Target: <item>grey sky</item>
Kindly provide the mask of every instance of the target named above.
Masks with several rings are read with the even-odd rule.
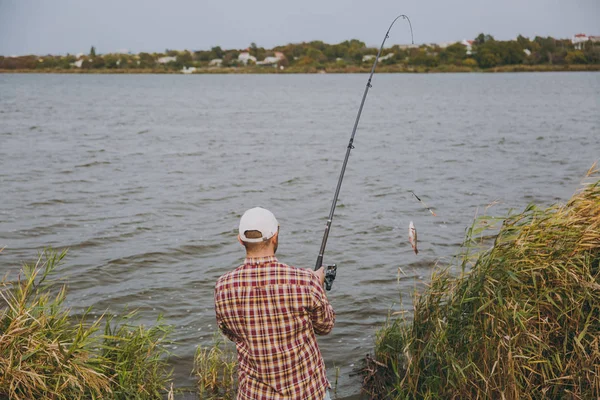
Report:
[[[288,43],[316,40],[334,43],[353,38],[359,39],[371,46],[379,45],[391,20],[398,14],[407,14],[412,21],[416,43],[444,42],[471,39],[481,32],[488,33],[501,40],[514,39],[519,33],[532,38],[537,35],[567,38],[578,32],[600,35],[600,0],[438,0],[402,2],[395,0],[303,0],[297,1],[252,0],[0,0],[0,55],[87,53],[93,44],[100,54],[125,49],[133,52],[178,49],[200,50],[219,45],[224,49],[245,48],[252,42],[267,48]],[[406,22],[399,21],[391,33],[388,45],[411,42]]]

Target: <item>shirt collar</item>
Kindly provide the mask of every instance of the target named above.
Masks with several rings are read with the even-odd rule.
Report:
[[[274,263],[278,262],[277,258],[273,255],[274,256],[258,257],[246,257],[244,261],[244,264],[249,265],[255,265],[267,263]]]

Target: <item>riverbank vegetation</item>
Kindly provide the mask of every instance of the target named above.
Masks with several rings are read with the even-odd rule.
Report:
[[[0,56],[0,72],[144,73],[312,73],[321,72],[348,73],[369,72],[378,48],[366,46],[364,42],[354,39],[336,44],[329,44],[319,41],[289,44],[268,49],[252,44],[245,50],[231,49],[225,50],[218,46],[209,50],[189,51],[168,50],[157,53],[121,54],[99,54],[93,46],[88,54],[70,55],[31,55],[16,57]],[[519,35],[514,41],[497,41],[490,35],[480,34],[473,40],[445,44],[395,45],[383,50],[379,66],[379,72],[460,72],[483,71],[499,72],[585,70],[600,70],[600,43],[594,38],[582,43],[574,43],[569,39],[561,39],[538,37],[531,39]]]
[[[237,391],[237,367],[238,365],[235,347],[232,343],[227,341],[221,333],[217,332],[214,336],[213,343],[208,346],[199,346],[194,357],[194,364],[193,375],[197,380],[197,388],[200,398],[208,400],[213,399],[218,399],[229,400],[235,398]]]
[[[364,369],[364,389],[375,398],[389,399],[472,398],[554,398],[587,399],[600,398],[600,180],[587,185],[566,204],[541,209],[532,205],[504,220],[491,248],[481,252],[473,250],[488,241],[482,240],[489,219],[479,219],[470,230],[456,264],[447,269],[435,272],[426,290],[415,296],[413,320],[392,319],[378,332],[374,356],[367,357]],[[455,278],[452,267],[461,269],[462,273]]]
[[[22,400],[35,399],[51,399],[60,400],[110,398],[124,400],[161,399],[166,394],[173,395],[167,389],[171,379],[166,357],[165,341],[170,329],[160,322],[151,327],[135,324],[135,315],[131,314],[119,319],[103,318],[90,319],[87,313],[75,320],[70,314],[70,310],[64,306],[66,288],[55,283],[51,276],[66,253],[45,251],[34,265],[25,265],[17,279],[10,282],[6,276],[0,283],[0,399]]]

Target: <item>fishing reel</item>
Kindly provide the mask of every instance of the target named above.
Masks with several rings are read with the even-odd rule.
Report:
[[[326,264],[325,266],[324,264],[325,270],[325,277],[324,281],[326,290],[329,291],[331,290],[333,283],[336,277],[337,268],[337,264]]]

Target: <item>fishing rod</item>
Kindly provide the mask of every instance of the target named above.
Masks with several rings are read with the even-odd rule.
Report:
[[[369,90],[372,86],[371,83],[377,64],[385,43],[389,37],[389,33],[393,25],[398,19],[402,18],[408,21],[410,27],[412,44],[414,44],[412,25],[407,15],[398,15],[392,22],[386,33],[373,64],[365,89],[352,132],[346,152],[333,200],[326,226],[318,257],[314,269],[317,270],[322,267],[323,257],[338,198],[349,157],[351,151],[354,147],[353,143],[364,104]],[[337,268],[336,264],[326,265],[325,278],[325,287],[330,290],[336,275]]]

